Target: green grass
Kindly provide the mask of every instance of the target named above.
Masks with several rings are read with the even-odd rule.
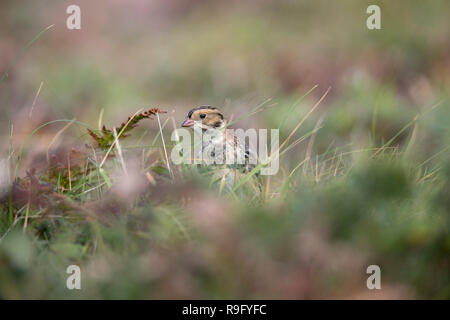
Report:
[[[424,161],[417,142],[421,136],[412,135],[411,125],[421,121],[420,116],[411,120],[392,137],[385,137],[386,143],[358,148],[346,146],[329,148],[323,152],[297,159],[298,165],[286,165],[285,157],[299,141],[310,144],[321,136],[321,129],[305,134],[300,124],[309,122],[308,113],[291,132],[292,142],[284,144],[288,152],[280,154],[281,170],[275,177],[251,178],[257,169],[241,177],[231,192],[217,187],[211,180],[211,168],[204,173],[188,165],[175,166],[173,180],[168,174],[161,148],[156,148],[157,158],[151,156],[144,145],[139,167],[127,178],[117,156],[99,165],[108,148],[95,150],[93,145],[79,165],[74,161],[70,170],[64,165],[33,174],[17,181],[22,190],[33,189],[31,198],[3,202],[0,229],[0,296],[4,298],[190,298],[262,298],[343,297],[365,289],[365,267],[370,264],[379,264],[383,271],[383,284],[389,288],[403,287],[407,297],[449,298],[448,254],[450,249],[448,195],[450,176],[449,149],[440,147]],[[71,264],[80,265],[83,275],[82,290],[74,292],[65,288],[65,268]],[[403,132],[408,132],[408,138],[401,144],[396,144],[396,138]],[[304,278],[314,279],[308,287],[296,286]],[[283,289],[286,281],[293,284],[289,292]],[[147,171],[156,180],[152,183],[146,178]],[[13,220],[7,214],[12,202]]]
[[[105,7],[84,24],[90,31],[71,39],[60,24],[36,33],[50,23],[48,13],[7,4],[0,25],[15,33],[1,42],[7,52],[19,52],[7,61],[0,80],[0,127],[4,140],[0,161],[0,299],[234,298],[415,298],[450,299],[450,118],[448,61],[448,1],[436,1],[431,5],[381,1],[383,30],[375,32],[364,29],[366,1],[344,3],[288,1],[245,8],[220,5],[193,7],[189,12],[169,17],[166,28],[154,28],[152,15],[136,21],[140,29],[116,12],[118,7]],[[235,128],[280,128],[280,171],[274,176],[257,176],[261,165],[240,177],[231,189],[214,179],[217,168],[170,164],[173,174],[168,170],[161,135],[169,154],[174,143],[170,141],[171,131],[185,116],[188,109],[201,103],[219,107]],[[135,127],[134,116],[121,125],[119,121],[141,108],[146,110],[154,105],[169,112]],[[67,290],[65,270],[73,263],[81,267],[82,290]],[[367,265],[380,265],[382,291],[369,291],[366,287]],[[36,102],[32,117],[27,118],[27,96]],[[86,3],[82,10],[97,10]],[[120,139],[115,143],[113,124]],[[5,171],[11,183],[3,184]]]

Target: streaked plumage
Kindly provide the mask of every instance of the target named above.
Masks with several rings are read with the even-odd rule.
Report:
[[[207,164],[212,164],[215,157],[221,157],[214,152],[217,150],[223,150],[223,165],[219,165],[221,168],[217,175],[226,176],[227,185],[234,184],[235,177],[234,168],[241,172],[247,172],[253,168],[252,164],[256,161],[256,157],[247,144],[241,141],[227,129],[227,122],[224,117],[222,112],[217,108],[209,106],[200,106],[189,111],[186,118],[182,124],[182,127],[186,127],[193,128],[194,132],[203,135],[203,139],[202,148],[203,158]],[[226,162],[227,158],[236,160],[231,164]],[[243,163],[235,163],[238,158],[243,159]],[[205,155],[209,155],[211,159],[205,159]],[[227,153],[232,152],[232,154]]]

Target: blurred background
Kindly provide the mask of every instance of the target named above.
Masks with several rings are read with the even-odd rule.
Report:
[[[81,224],[79,233],[71,234],[72,222],[49,222],[39,218],[34,226],[37,230],[47,223],[56,228],[54,238],[45,240],[31,231],[26,235],[5,222],[0,230],[0,298],[46,298],[73,297],[106,298],[450,298],[449,261],[450,246],[449,229],[450,62],[450,2],[446,0],[422,1],[303,1],[299,0],[225,1],[180,0],[42,1],[3,0],[0,5],[0,73],[15,62],[0,85],[0,113],[1,159],[24,149],[27,153],[16,173],[20,177],[45,159],[49,148],[81,148],[90,140],[83,126],[70,126],[58,140],[55,136],[67,122],[48,125],[30,138],[30,134],[43,123],[59,119],[74,119],[96,129],[100,120],[109,127],[119,124],[139,109],[157,107],[168,112],[161,121],[173,118],[164,130],[168,142],[174,124],[178,127],[190,109],[201,104],[219,107],[227,118],[238,118],[264,102],[264,110],[235,124],[239,128],[280,128],[281,142],[330,86],[330,92],[301,129],[303,135],[319,123],[321,127],[308,149],[308,142],[298,145],[280,160],[280,173],[272,178],[272,186],[284,184],[290,172],[306,156],[311,158],[288,192],[272,191],[275,200],[247,207],[248,197],[231,203],[201,186],[183,185],[152,193],[145,206],[133,206],[131,217],[120,217],[108,227]],[[58,284],[68,261],[87,265],[90,289],[74,294]],[[346,152],[382,147],[395,136],[396,159],[351,158],[346,164]],[[132,150],[137,141],[149,145],[159,130],[157,121],[145,121],[124,144],[124,150]],[[365,289],[365,265],[380,264],[388,282],[379,293]],[[81,7],[81,30],[66,29],[67,7],[73,3]],[[370,4],[380,5],[382,30],[366,29],[367,9]],[[350,171],[344,180],[325,178],[337,174],[340,163],[329,167],[326,159],[337,154]],[[55,24],[21,54],[21,50],[45,27]],[[299,102],[300,98],[317,84],[316,88]],[[149,228],[135,230],[141,223]],[[112,211],[129,210],[119,206]],[[327,183],[321,184],[321,172]],[[3,213],[9,212],[5,203]]]

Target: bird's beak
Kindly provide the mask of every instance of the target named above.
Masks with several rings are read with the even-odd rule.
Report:
[[[188,118],[186,118],[183,122],[181,126],[184,127],[192,127],[194,125],[194,121]]]

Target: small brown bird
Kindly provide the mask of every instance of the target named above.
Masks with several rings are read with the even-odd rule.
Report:
[[[227,122],[224,118],[223,113],[217,108],[209,106],[200,106],[189,111],[186,118],[182,123],[182,127],[193,128],[195,133],[203,135],[202,144],[202,155],[203,159],[206,164],[212,164],[216,159],[221,159],[224,166],[229,170],[222,170],[221,173],[227,175],[227,185],[234,181],[234,175],[230,169],[238,169],[242,172],[247,172],[253,168],[252,165],[256,164],[257,158],[250,148],[233,133],[233,130],[228,130]],[[223,154],[217,154],[217,150],[223,150]]]
[[[200,126],[201,128],[205,130],[213,128],[223,128],[226,126],[226,122],[224,119],[223,115],[217,108],[209,106],[200,106],[193,109],[189,111],[185,120],[182,124],[182,127],[192,127],[196,124]]]

